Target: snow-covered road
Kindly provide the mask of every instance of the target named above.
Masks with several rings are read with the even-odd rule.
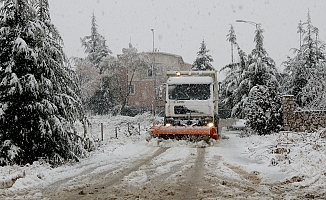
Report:
[[[239,131],[229,131],[223,129],[224,138],[217,141],[212,140],[209,145],[202,141],[195,143],[186,141],[164,140],[153,139],[146,143],[145,125],[140,134],[125,135],[115,139],[106,136],[107,140],[101,143],[91,155],[77,163],[68,164],[57,168],[51,168],[48,164],[36,163],[25,167],[13,166],[0,168],[0,172],[4,174],[0,194],[0,199],[157,199],[305,199],[309,198],[326,199],[326,150],[325,139],[319,137],[318,133],[307,135],[303,141],[298,133],[282,133],[269,136],[253,136],[243,138],[239,137]],[[107,124],[121,121],[150,123],[148,119],[123,118],[119,119],[108,119]],[[115,127],[112,124],[107,127]],[[15,184],[9,184],[11,180]],[[284,149],[287,151],[277,152]],[[272,163],[273,159],[277,163]]]

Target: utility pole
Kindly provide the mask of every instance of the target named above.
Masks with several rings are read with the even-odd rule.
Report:
[[[152,78],[154,75],[154,88],[153,92],[152,109],[152,123],[154,127],[155,124],[155,116],[156,104],[155,106],[156,102],[156,76],[155,65],[154,67],[155,63],[155,53],[154,36],[154,29],[151,29],[153,36],[153,54],[152,71]]]

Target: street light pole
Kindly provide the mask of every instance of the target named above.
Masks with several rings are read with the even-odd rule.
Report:
[[[154,29],[151,29],[151,30],[153,34],[153,53],[154,51]]]
[[[154,127],[155,123],[155,116],[156,104],[155,106],[156,102],[156,74],[154,66],[155,62],[155,57],[154,52],[155,54],[154,38],[154,29],[151,29],[151,30],[153,34],[153,54],[152,71],[152,78],[154,75],[154,85],[152,105],[152,122]]]

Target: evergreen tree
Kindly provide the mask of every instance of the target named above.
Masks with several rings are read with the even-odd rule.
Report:
[[[293,49],[296,54],[293,58],[288,57],[287,61],[284,62],[285,68],[285,72],[287,75],[285,91],[286,93],[294,95],[297,103],[299,107],[315,109],[324,108],[324,103],[322,96],[325,96],[325,90],[326,84],[325,80],[326,68],[325,45],[318,38],[318,28],[314,27],[311,21],[309,11],[307,17],[307,22],[303,23],[300,22],[298,28],[298,33],[300,33],[300,39],[303,35],[303,40],[299,49]]]
[[[260,135],[270,134],[274,132],[278,132],[282,127],[282,117],[281,98],[280,94],[277,89],[272,83],[267,85],[258,85],[253,87],[250,92],[248,98],[245,109],[246,113],[246,126],[250,127],[252,130]]]
[[[300,43],[299,47],[301,47],[302,43],[302,35],[303,35],[305,31],[303,27],[303,25],[301,21],[300,19],[300,21],[297,28],[298,28],[297,34],[298,32],[300,36],[299,41],[300,39]]]
[[[228,40],[231,44],[231,62],[233,65],[234,61],[234,58],[233,53],[234,45],[237,45],[236,39],[236,35],[234,29],[234,28],[231,24],[229,32],[227,35],[227,42]]]
[[[244,109],[251,103],[251,99],[249,99],[249,94],[252,89],[259,86],[265,86],[268,84],[270,84],[277,88],[278,88],[277,72],[274,61],[269,57],[266,51],[263,46],[263,31],[259,25],[257,25],[254,38],[255,46],[250,55],[246,55],[237,44],[239,57],[240,58],[239,62],[228,65],[221,69],[221,71],[227,70],[227,72],[225,80],[222,83],[221,99],[222,103],[228,107],[226,108],[232,109],[232,116],[240,118],[246,118],[247,113]]]
[[[220,92],[222,95],[221,101],[222,105],[225,105],[227,109],[231,109],[231,116],[239,118],[245,118],[243,107],[244,109],[244,104],[247,100],[248,94],[250,90],[250,84],[248,76],[249,61],[247,61],[251,59],[251,55],[246,55],[238,46],[238,53],[240,57],[240,62],[228,65],[220,70],[227,70],[226,78],[222,82],[222,89]]]
[[[76,78],[75,74],[71,69],[63,51],[62,40],[59,34],[51,22],[47,0],[34,1],[24,0],[3,0],[3,5],[0,9],[0,112],[0,165],[32,163],[40,157],[44,157],[52,163],[58,163],[70,159],[77,159],[86,153],[82,142],[82,138],[75,134],[74,123],[78,120],[85,122],[85,117],[79,97],[79,89],[75,82]]]
[[[100,88],[102,89],[96,91],[95,95],[92,96],[87,103],[87,107],[96,114],[103,115],[108,114],[112,109],[115,105],[115,99],[113,95],[109,89],[104,87]]]
[[[227,39],[231,44],[231,64],[227,65],[220,70],[221,73],[222,71],[226,72],[226,77],[221,83],[219,93],[219,99],[221,100],[219,106],[220,108],[225,109],[231,110],[235,106],[237,102],[239,102],[242,96],[242,95],[239,96],[240,92],[234,92],[235,90],[239,90],[239,83],[241,75],[246,66],[245,63],[247,63],[242,61],[246,59],[246,57],[245,53],[241,50],[237,42],[236,41],[236,37],[234,29],[232,24],[228,34],[227,35]],[[233,54],[233,47],[236,46],[238,51],[239,56],[240,54],[240,59],[241,61],[237,63],[234,63]],[[240,89],[240,91],[244,91]],[[234,112],[233,115],[235,115]]]
[[[87,53],[86,61],[87,59],[95,68],[99,70],[100,75],[102,75],[104,70],[101,66],[103,59],[112,53],[106,44],[106,40],[102,35],[98,33],[98,27],[96,23],[96,18],[93,12],[91,26],[91,35],[85,37],[81,39],[82,45],[85,49],[85,53]],[[99,90],[95,91],[95,95],[84,102],[87,108],[90,108],[94,113],[99,114],[107,114],[110,108],[108,108],[111,104],[111,102],[112,96],[109,91],[109,88],[106,88],[101,76],[101,81]]]
[[[248,100],[244,103],[245,107],[247,123],[246,125],[251,129],[259,134],[268,134],[279,131],[282,126],[282,120],[281,99],[279,93],[279,83],[277,79],[277,70],[275,66],[275,63],[272,58],[269,57],[266,51],[263,46],[263,29],[261,29],[260,24],[256,28],[254,41],[256,45],[251,54],[251,59],[249,64],[248,73],[249,85],[250,91],[248,95]]]
[[[106,40],[105,39],[102,35],[98,33],[98,26],[96,23],[96,18],[94,14],[94,12],[92,16],[91,31],[91,35],[89,36],[85,36],[85,37],[81,39],[82,45],[85,49],[85,53],[88,53],[87,58],[94,66],[94,67],[99,69],[100,70],[100,74],[102,74],[103,69],[100,68],[100,64],[102,59],[108,55],[112,53],[106,44]]]
[[[252,50],[251,54],[251,58],[249,62],[248,75],[251,87],[250,88],[257,85],[267,85],[268,82],[270,82],[276,86],[278,87],[278,82],[277,77],[276,79],[278,73],[273,59],[269,57],[266,51],[263,46],[263,29],[260,28],[259,24],[255,32],[255,36],[254,41],[256,44],[255,48]]]
[[[212,56],[208,54],[209,50],[206,47],[206,43],[205,45],[204,39],[201,44],[200,50],[197,53],[197,57],[193,64],[192,69],[192,70],[197,71],[203,71],[210,70],[214,70],[213,66],[212,66],[211,62],[213,62]]]

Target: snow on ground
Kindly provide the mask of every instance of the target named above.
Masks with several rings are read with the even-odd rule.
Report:
[[[266,136],[239,137],[239,131],[227,131],[224,127],[223,132],[227,139],[221,139],[217,141],[210,140],[210,145],[202,141],[198,142],[167,140],[162,141],[155,138],[146,143],[147,129],[153,124],[149,112],[135,117],[117,116],[90,116],[91,126],[88,131],[92,139],[97,142],[94,151],[90,152],[88,157],[81,160],[77,163],[68,163],[54,169],[41,160],[30,165],[22,166],[10,166],[0,167],[0,198],[37,198],[42,196],[42,191],[49,186],[67,180],[66,190],[71,190],[77,187],[84,187],[77,180],[87,171],[93,173],[104,172],[108,169],[119,169],[128,163],[137,162],[147,155],[154,152],[160,147],[168,147],[165,153],[153,159],[152,164],[155,168],[151,176],[162,176],[170,171],[176,166],[180,166],[184,169],[191,168],[192,155],[196,155],[196,148],[206,148],[206,160],[205,167],[213,174],[223,170],[223,176],[230,178],[235,175],[230,169],[239,171],[243,169],[258,177],[263,178],[266,183],[292,183],[289,189],[304,188],[311,190],[326,190],[326,138],[321,137],[324,130],[314,133],[303,133],[283,132]],[[141,166],[140,170],[131,172],[124,180],[129,184],[138,184],[147,181],[149,175],[145,173],[146,166]],[[188,156],[189,164],[181,159]],[[103,123],[103,142],[101,131],[101,123]],[[77,132],[83,133],[81,125]],[[219,164],[222,156],[224,165]]]
[[[302,133],[285,132],[264,136],[253,136],[250,141],[247,142],[248,152],[249,158],[256,160],[264,166],[271,168],[275,166],[281,170],[279,171],[285,173],[295,180],[287,180],[296,182],[295,185],[303,187],[314,184],[316,188],[326,190],[326,138],[321,137],[325,129],[312,133],[300,132]]]

